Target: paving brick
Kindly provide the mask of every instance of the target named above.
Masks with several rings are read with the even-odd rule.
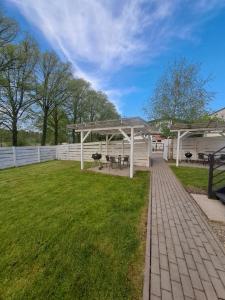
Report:
[[[211,276],[218,277],[218,275],[211,261],[205,260],[204,259],[204,263],[208,272],[209,275]]]
[[[194,290],[196,300],[207,300],[206,296],[204,292],[198,290]]]
[[[184,259],[178,258],[177,257],[177,262],[180,275],[181,274],[189,276],[188,275],[188,271],[186,263]]]
[[[171,279],[175,281],[179,281],[178,282],[180,281],[180,277],[178,267],[176,264],[172,263],[170,263],[169,266]]]
[[[183,290],[181,284],[177,282],[173,281],[172,282],[172,291],[174,300],[182,300],[184,299]]]
[[[217,256],[213,255],[210,255],[210,258],[215,268],[215,269],[223,271],[225,271],[225,268],[224,267],[220,261]]]
[[[197,271],[193,270],[190,269],[189,271],[192,284],[193,287],[200,290],[203,290],[202,284],[198,273]]]
[[[194,298],[194,292],[192,286],[191,281],[189,277],[190,276],[181,275],[181,281],[184,293],[185,296],[189,297]]]
[[[209,259],[210,259],[209,255],[204,247],[200,246],[198,249],[201,257],[204,259],[208,260]]]
[[[205,264],[197,263],[196,264],[196,265],[199,275],[201,279],[202,280],[210,281],[208,280],[210,280],[206,269],[204,265]]]
[[[219,279],[212,277],[212,283],[218,297],[218,298],[225,299],[225,290],[223,285],[220,279]]]
[[[225,272],[224,271],[220,271],[219,269],[218,273],[220,278],[224,285],[225,287]]]
[[[168,270],[168,260],[167,255],[160,254],[160,268]]]
[[[162,290],[162,300],[173,300],[172,293],[164,290]]]
[[[152,273],[151,276],[151,293],[155,295],[160,297],[161,295],[160,280],[160,276]]]
[[[151,294],[150,299],[151,300],[161,300],[161,297],[156,296],[153,294]]]
[[[161,288],[166,290],[171,291],[171,283],[169,271],[161,269]]]
[[[196,269],[196,266],[194,261],[192,255],[188,254],[185,254],[185,257],[186,263],[188,267],[188,269]]]
[[[155,274],[160,274],[159,263],[159,258],[153,257],[151,259],[151,272]]]
[[[206,281],[204,281],[202,282],[204,290],[206,294],[208,300],[218,300],[217,296],[213,287],[211,283],[212,282]]]
[[[175,245],[175,254],[177,258],[184,258],[184,256],[183,251],[181,246],[177,245]]]

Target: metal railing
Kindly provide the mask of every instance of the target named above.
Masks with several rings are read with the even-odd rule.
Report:
[[[216,198],[216,193],[220,190],[225,187],[225,146],[211,154],[209,154],[209,168],[208,187],[208,197],[211,198]]]

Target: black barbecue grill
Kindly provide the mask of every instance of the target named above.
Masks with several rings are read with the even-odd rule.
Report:
[[[100,171],[103,167],[102,164],[100,160],[101,160],[102,156],[100,153],[94,153],[93,155],[92,153],[92,158],[96,163],[97,164],[99,165],[99,169]]]
[[[192,153],[190,152],[186,152],[185,155],[187,163],[189,161],[190,162],[192,155]]]

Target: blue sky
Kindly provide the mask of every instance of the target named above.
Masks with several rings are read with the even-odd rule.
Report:
[[[2,6],[7,15],[14,17],[19,23],[22,30],[27,31],[36,39],[43,50],[54,49],[62,59],[71,61],[75,76],[82,77],[91,82],[94,88],[103,90],[116,105],[123,116],[144,116],[143,107],[152,94],[156,82],[169,62],[180,57],[185,57],[191,61],[201,63],[203,76],[211,75],[213,79],[208,88],[215,93],[215,99],[210,106],[211,111],[225,106],[225,0],[89,0],[2,0]]]

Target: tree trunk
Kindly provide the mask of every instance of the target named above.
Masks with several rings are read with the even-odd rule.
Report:
[[[13,120],[12,125],[12,144],[13,146],[17,146],[18,140],[17,141],[18,137],[18,133],[17,124],[17,120],[15,120],[17,119]]]
[[[47,131],[47,126],[48,114],[48,110],[46,110],[44,111],[43,122],[42,133],[41,144],[42,146],[46,145]]]

